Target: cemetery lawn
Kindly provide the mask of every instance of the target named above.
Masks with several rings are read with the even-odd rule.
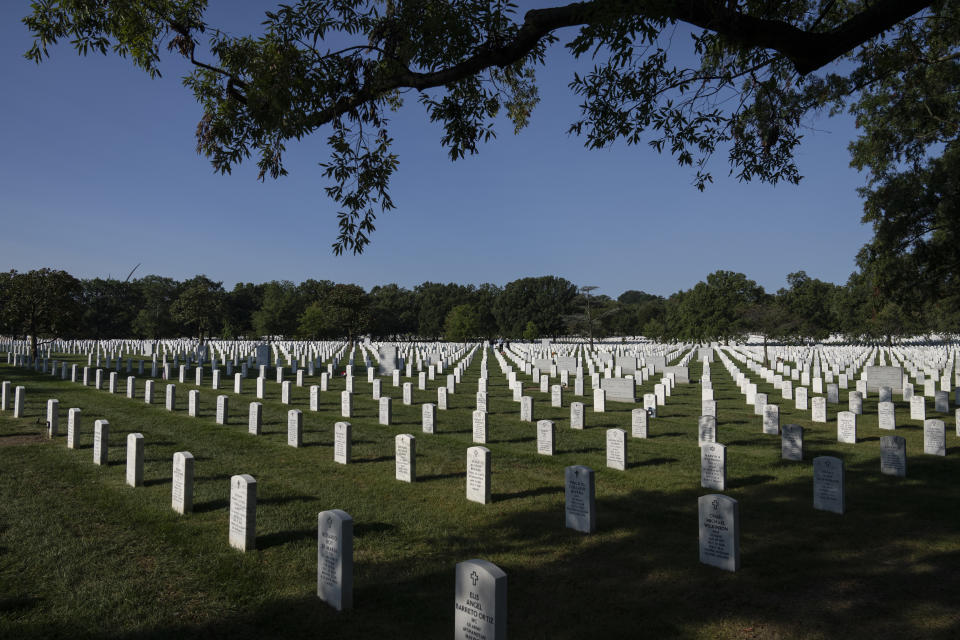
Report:
[[[286,445],[286,410],[272,377],[267,385],[261,436],[246,433],[247,404],[255,399],[253,378],[244,381],[244,394],[211,390],[207,372],[198,419],[186,416],[188,383],[177,385],[177,412],[165,411],[160,381],[152,405],[143,404],[143,378],[137,378],[137,400],[0,364],[0,379],[26,386],[26,418],[0,413],[0,638],[450,638],[453,630],[454,565],[469,558],[489,559],[508,574],[508,632],[512,638],[960,638],[960,453],[952,417],[927,413],[947,421],[947,457],[923,456],[922,424],[909,420],[908,405],[897,399],[897,434],[907,438],[907,478],[881,476],[876,396],[865,399],[857,445],[836,443],[836,412],[847,404],[828,405],[828,424],[816,424],[761,380],[758,389],[781,407],[780,424],[797,423],[805,428],[804,462],[781,461],[779,437],[761,434],[761,423],[718,361],[712,368],[718,411],[718,441],[727,445],[728,495],[740,501],[742,569],[732,574],[698,563],[697,498],[712,491],[701,489],[697,425],[700,408],[699,384],[678,385],[644,440],[630,438],[630,405],[608,401],[605,414],[592,413],[592,396],[577,398],[565,389],[562,409],[550,408],[550,396],[533,389],[534,417],[557,421],[555,457],[536,455],[536,423],[523,423],[492,353],[489,362],[489,441],[493,502],[484,506],[465,499],[465,463],[481,357],[476,356],[446,411],[437,411],[437,434],[421,433],[421,403],[436,401],[439,379],[414,392],[414,406],[403,406],[401,390],[383,376],[383,395],[393,397],[393,425],[381,426],[365,375],[355,378],[352,464],[333,463],[333,424],[338,420],[343,379],[333,380],[318,412],[310,412],[308,386],[293,388],[293,407],[304,411],[303,448]],[[341,508],[355,519],[354,609],[338,613],[316,598],[317,512]],[[598,533],[588,536],[564,528],[564,466],[583,463],[596,471]],[[228,547],[229,479],[244,472],[258,480],[256,550],[244,554]],[[846,515],[812,509],[812,458],[835,454],[846,461]],[[194,513],[179,517],[170,507],[172,455],[187,450],[195,456]],[[394,480],[394,436],[403,433],[416,435],[418,481],[409,485]],[[145,487],[125,485],[125,436],[134,431],[145,435]],[[605,428],[628,431],[628,471],[605,468]],[[109,465],[92,464],[92,427],[98,417],[110,420]],[[60,436],[42,439],[46,399],[60,400]],[[68,408],[82,408],[79,449],[65,448]],[[214,424],[215,397],[230,395],[231,425]],[[569,429],[569,402],[583,400],[587,429]],[[700,364],[691,364],[691,379],[699,380]],[[637,392],[652,391],[653,380]]]

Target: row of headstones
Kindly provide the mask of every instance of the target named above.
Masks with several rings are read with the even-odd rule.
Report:
[[[619,347],[613,351],[607,351],[598,346],[591,350],[586,343],[567,345],[556,345],[552,344],[548,347],[542,347],[513,343],[506,351],[511,358],[533,363],[550,360],[557,364],[569,367],[573,364],[571,360],[582,366],[585,362],[591,366],[605,368],[619,362],[626,368],[631,365],[635,367],[637,362],[651,362],[662,361],[673,348],[667,345],[648,345],[627,349]]]
[[[626,436],[622,429],[610,429],[607,436],[608,450],[608,467],[626,469]],[[350,458],[350,423],[338,422],[335,426],[335,461],[346,464]],[[538,424],[537,453],[554,455],[555,427],[553,421],[541,420]],[[399,479],[401,459],[408,470],[405,475],[416,475],[409,471],[414,465],[415,441],[412,435],[400,434],[397,442]],[[295,447],[302,446],[303,414],[299,409],[290,409],[288,413],[288,444]],[[49,399],[47,405],[47,419],[48,437],[55,437],[58,433],[59,400]],[[475,442],[485,443],[487,439],[486,412],[477,410],[473,416],[473,437]],[[262,403],[252,401],[249,408],[249,433],[259,435],[262,425]],[[71,408],[68,412],[67,442],[70,449],[75,447],[80,408]],[[647,438],[647,412],[636,408],[633,413],[633,437]],[[436,433],[435,405],[428,403],[422,406],[423,432]],[[221,394],[217,399],[216,422],[223,425],[229,424],[229,397]],[[25,387],[17,386],[14,396],[14,417],[22,419],[25,403]],[[571,408],[571,426],[575,429],[584,429],[583,403],[575,403]],[[391,398],[380,398],[380,424],[390,425],[391,420]],[[188,395],[188,415],[195,418],[198,414],[199,391],[191,390]],[[165,406],[168,411],[174,411],[176,406],[176,385],[167,384]],[[4,381],[0,390],[0,409],[7,411],[11,382]],[[344,390],[341,408],[344,417],[350,417],[352,410],[352,394]],[[95,430],[95,439],[98,443],[96,456],[105,455],[108,441]],[[144,394],[146,403],[152,402],[153,380],[147,380]],[[404,439],[406,455],[401,455],[400,439]],[[133,397],[133,386],[128,383],[128,397]]]
[[[739,528],[739,510],[737,500],[721,495],[710,495],[699,498],[699,509],[700,530],[699,534],[701,562],[731,571],[740,569]],[[813,505],[815,509],[841,514],[845,513],[845,493],[844,464],[841,459],[830,456],[821,456],[814,459]],[[905,440],[899,436],[883,436],[881,440],[881,470],[884,474],[902,477],[906,475]],[[720,445],[706,444],[702,450],[702,457],[713,459],[713,472],[722,471],[725,476],[725,449]],[[723,490],[723,482],[718,487],[711,477],[704,477],[702,481],[703,487]],[[704,474],[710,473],[704,464]]]
[[[716,421],[714,416],[701,416],[698,425],[698,439],[701,445],[707,445],[701,451],[701,474],[703,486],[724,491],[726,481],[726,448],[716,444]],[[397,478],[412,482],[415,440],[408,434],[402,434],[397,437]],[[620,429],[610,429],[607,434],[607,465],[612,468],[626,470],[626,434]],[[803,429],[798,425],[784,425],[782,452],[785,459],[802,459]],[[929,421],[925,426],[925,452],[937,455],[945,455],[944,424],[940,421]],[[546,455],[554,455],[555,427],[553,421],[543,420],[537,423],[537,452]],[[349,462],[350,440],[350,424],[338,422],[335,428],[335,460],[342,463]],[[302,441],[302,412],[291,409],[288,413],[288,445],[299,447]],[[840,442],[856,442],[855,415],[842,412],[840,418]],[[633,437],[647,437],[647,412],[637,408],[633,413]],[[473,436],[475,442],[486,443],[486,413],[478,411],[474,415]],[[262,404],[252,402],[250,414],[250,432],[258,434],[260,429]],[[47,425],[52,436],[57,434],[57,400],[49,400]],[[219,396],[217,422],[227,424],[227,396]],[[68,447],[75,441],[74,418],[79,409],[71,409],[68,431]],[[380,423],[389,424],[389,398],[382,398]],[[771,424],[769,411],[764,419],[764,432],[776,435],[779,431],[777,422]],[[582,428],[582,404],[579,412],[572,408],[572,424],[574,428]],[[190,415],[196,416],[196,391],[190,391]],[[168,409],[173,410],[173,385],[168,385]],[[432,416],[425,415],[424,430],[432,433]],[[99,445],[97,455],[106,450],[106,441]]]
[[[353,574],[353,518],[343,510],[335,509],[318,513],[317,597],[339,610],[352,608]],[[496,635],[485,637],[505,637],[505,574],[493,565],[480,559],[457,564],[456,613],[457,627],[486,629]],[[229,532],[229,545],[242,551],[254,549],[256,542],[257,481],[247,473],[231,477]],[[593,471],[585,467],[569,467],[566,471],[566,526],[580,531],[591,532],[595,530],[595,489]],[[173,455],[171,501],[172,509],[181,515],[192,511],[194,458],[190,452],[182,451]],[[126,483],[134,487],[143,486],[144,437],[139,433],[130,433],[127,438]],[[107,464],[108,420],[96,420],[94,432],[94,464]],[[398,450],[397,478],[401,476],[400,452],[401,440],[412,436],[397,436]],[[464,578],[469,579],[472,592],[463,597]],[[489,496],[489,460],[487,456],[485,485]],[[71,422],[77,420],[80,409],[70,409]],[[411,468],[415,455],[411,447],[408,451]],[[468,463],[468,477],[471,471],[476,472],[477,466]],[[481,584],[480,569],[489,579]],[[471,490],[471,482],[468,478],[468,496]]]
[[[644,411],[651,417],[656,417],[657,407],[665,405],[666,398],[670,396],[676,379],[674,374],[669,374],[662,381],[656,385],[653,393],[644,394]],[[520,421],[534,421],[534,401],[532,397],[521,395],[523,389],[514,372],[508,371],[508,387],[512,388],[514,395],[513,399],[520,403]],[[602,413],[606,411],[607,390],[599,388],[593,390],[593,403],[592,408],[595,413]],[[583,428],[584,405],[580,402],[571,402],[571,422],[574,428]],[[563,406],[563,389],[561,385],[553,385],[550,389],[551,407],[558,408]],[[486,393],[477,392],[478,410],[486,410]],[[545,385],[541,383],[541,392],[546,393]],[[578,391],[583,391],[581,386]]]
[[[507,356],[527,375],[532,375],[534,385],[540,384],[543,393],[548,383],[541,380],[541,375],[556,378],[559,374],[561,385],[569,385],[569,374],[574,373],[578,390],[576,395],[583,395],[582,389],[584,374],[583,362],[579,361],[572,367],[570,362],[563,361],[563,366],[552,358],[537,358],[532,360],[520,354],[507,351]],[[629,362],[625,361],[612,367],[609,363],[601,363],[592,359],[588,354],[586,360],[592,388],[600,388],[599,371],[594,368],[599,366],[605,380],[612,378],[621,379],[625,376],[633,379],[636,386],[643,384],[658,371],[664,371],[666,364],[666,357],[651,358],[652,362],[648,365],[642,358],[638,368],[636,358],[630,358]],[[686,364],[692,354],[692,350],[681,361],[681,366]]]
[[[319,392],[328,390],[329,373],[322,373],[319,385],[311,385],[310,390],[311,409],[316,411],[319,403]],[[278,381],[281,385],[281,403],[290,405],[291,381],[280,380],[282,369],[278,369]],[[189,414],[196,417],[196,408],[200,393],[192,389],[189,393]],[[152,403],[154,380],[146,380],[143,398],[147,404]],[[127,376],[127,398],[136,398],[136,377]],[[172,411],[175,403],[175,385],[167,384],[167,407]],[[266,378],[262,375],[257,378],[257,388],[256,392],[258,399],[264,399]],[[110,393],[117,393],[118,377],[117,372],[110,372],[108,387]],[[103,387],[102,370],[97,368],[94,372],[94,387],[99,390]],[[447,388],[441,387],[438,391],[440,409],[446,409],[446,396]],[[234,394],[242,394],[242,374],[237,373],[234,382]],[[345,409],[344,417],[350,417],[349,409],[352,405],[348,391],[344,391],[343,407],[349,407]],[[404,404],[412,404],[410,383],[404,383]],[[380,379],[373,379],[373,399],[380,399]],[[90,383],[90,367],[83,368],[82,384],[87,387]],[[214,371],[212,389],[220,389],[218,372]],[[218,416],[221,412],[221,405],[227,402],[227,396],[218,396]],[[202,385],[202,369],[197,369],[196,382],[197,386]],[[77,365],[72,366],[71,380],[77,381]],[[459,368],[456,376],[450,375],[449,388],[455,384],[452,379],[461,377]],[[297,385],[303,387],[302,369],[298,374]],[[181,366],[181,383],[185,380],[185,369]],[[347,376],[348,387],[352,386],[352,376]],[[395,376],[394,384],[399,384],[399,378]]]
[[[881,437],[881,472],[896,475],[906,475],[905,439],[897,436]],[[946,426],[943,420],[918,418],[924,421],[924,454],[946,456]],[[803,429],[798,425],[785,425],[782,437],[782,455],[784,459],[802,460]],[[758,394],[754,412],[763,414],[763,433],[777,435],[779,431],[779,415],[778,406],[765,404],[765,394]],[[850,411],[840,411],[837,416],[838,442],[855,444],[857,440],[857,413]],[[894,403],[886,401],[880,403],[880,429],[895,429]],[[725,474],[725,451],[711,451],[709,458],[712,470],[709,475],[717,483],[720,476],[718,470],[722,467]],[[814,398],[814,422],[826,422],[826,398]],[[888,386],[880,389],[881,398],[891,397],[892,393]],[[711,433],[710,425],[701,419],[700,432]],[[960,438],[960,408],[956,416],[957,434]],[[714,435],[716,427],[714,421],[712,431]]]
[[[941,391],[949,392],[952,386],[960,386],[960,369],[954,369],[954,381],[951,385],[949,370],[957,366],[955,359],[955,352],[952,351],[948,359],[942,359],[935,365],[930,365],[916,354],[905,352],[899,352],[900,358],[891,353],[891,360],[906,367],[919,385],[924,385],[924,395],[931,397],[935,396],[938,378]],[[830,384],[834,373],[838,373],[844,365],[853,365],[846,370],[846,374],[839,374],[840,388],[846,388],[847,377],[864,364],[876,362],[879,354],[880,367],[887,367],[884,352],[874,349],[863,353],[853,361],[841,359],[838,367],[836,360],[828,362],[830,368],[826,373],[826,382]],[[810,361],[799,360],[804,356],[796,354],[786,354],[785,359],[798,359],[797,366],[804,368],[804,383],[809,384],[809,375],[806,367]],[[777,372],[788,367],[778,354],[776,365]],[[822,393],[822,389],[818,388],[818,380],[813,380],[814,392]],[[907,375],[903,375],[903,383],[908,383],[909,379]],[[940,375],[940,365],[947,365],[942,369],[944,375]],[[814,375],[819,377],[819,370],[815,367]],[[932,376],[929,380],[925,378],[925,374]],[[899,380],[896,386],[901,387]],[[773,354],[769,357],[773,361]]]
[[[851,391],[848,396],[848,411],[837,412],[839,442],[856,443],[857,415],[863,415],[863,399],[866,394],[865,388],[864,391]],[[763,433],[776,434],[779,421],[779,406],[767,404],[768,394],[755,392],[755,385],[750,385],[744,377],[741,389],[746,388],[745,392],[747,404],[753,404],[756,415],[763,415]],[[879,392],[878,412],[879,428],[892,431],[896,428],[895,405],[892,401],[892,391],[890,387],[880,387]],[[936,423],[943,425],[943,421],[930,421],[926,419],[926,402],[924,396],[912,396],[910,400],[910,419],[924,422],[926,434],[936,432]],[[812,398],[811,418],[814,423],[827,423],[827,403],[839,403],[834,389],[834,394],[826,397],[819,396]],[[945,392],[938,392],[936,411],[942,413],[949,413],[949,406]],[[796,409],[807,410],[805,389],[801,387],[797,391]],[[960,408],[956,413],[958,425],[960,425]],[[932,443],[929,448],[937,449]]]
[[[291,409],[288,413],[288,442],[293,446],[300,446],[302,438],[302,412]],[[250,404],[249,415],[249,432],[259,435],[262,423],[262,403],[255,402]],[[216,423],[221,424],[229,424],[229,397],[221,394],[217,399]],[[434,405],[424,405],[424,432],[433,433],[435,429]],[[190,390],[188,394],[188,415],[195,418],[198,414],[199,390]],[[353,404],[351,391],[343,391],[341,399],[341,412],[344,417],[351,417]],[[325,373],[321,378],[321,386],[311,386],[311,410],[318,411],[319,391],[326,389]],[[169,383],[166,387],[166,397],[165,405],[168,411],[174,411],[176,406],[176,386]],[[147,404],[152,403],[154,380],[146,380],[143,398]],[[136,379],[130,375],[127,380],[127,398],[135,398],[136,390]],[[289,404],[290,381],[283,381],[282,400],[283,404]],[[263,399],[265,377],[261,376],[257,381],[257,397]],[[386,413],[386,419],[389,424],[389,398],[385,403],[381,401],[381,419]],[[110,393],[115,393],[117,379],[115,373],[111,373],[109,387]],[[446,409],[446,398],[445,389],[441,386],[439,408]],[[96,370],[96,389],[102,388],[102,370]],[[405,401],[409,404],[409,383],[405,383]],[[84,384],[88,384],[89,370],[84,368]],[[374,394],[375,398],[379,395],[376,383],[381,382],[377,378],[374,382]],[[9,381],[4,386],[3,397],[5,402],[9,386]],[[55,417],[51,427],[53,435],[57,434]],[[347,435],[346,451],[349,451],[349,435]],[[16,412],[17,417],[22,417],[22,409]],[[238,377],[235,383],[238,388],[241,382]],[[242,389],[236,388],[234,392],[239,394]],[[22,388],[19,394],[22,400],[23,394]],[[198,375],[198,385],[202,381]]]
[[[620,401],[635,402],[633,387],[647,381],[646,371],[642,376],[633,379],[632,384],[629,375],[626,379],[607,377],[601,380],[591,375],[595,411],[603,411],[607,393],[611,392],[611,398]],[[563,385],[568,384],[567,371],[560,371],[561,384],[549,386],[549,379],[556,373],[553,370],[549,376],[546,372],[541,373],[538,368],[532,367],[528,362],[523,364],[525,373],[532,376],[534,385],[539,384],[541,393],[550,393],[552,406],[557,407],[562,406],[562,395]],[[654,394],[645,394],[644,401],[646,409],[656,405],[663,405],[677,382],[677,374],[669,371],[654,388]],[[523,384],[518,380],[517,374],[498,353],[497,357],[502,371],[507,377],[508,386],[514,393],[514,401],[522,401]],[[574,395],[583,396],[583,380],[582,369],[578,368],[575,383]],[[620,382],[627,383],[625,387]]]
[[[754,405],[756,415],[764,415],[765,423],[777,419],[778,407],[768,404],[768,394],[757,392],[757,386],[753,383],[728,360],[730,373],[735,377],[748,405]],[[838,385],[828,385],[828,394],[826,398],[819,396],[811,399],[811,421],[825,423],[827,420],[826,405],[830,403],[839,404]],[[880,387],[878,409],[881,415],[881,420],[885,426],[893,416],[892,391],[891,387]],[[851,391],[848,395],[849,412],[859,415],[863,414],[863,399],[867,396],[866,381],[857,381],[858,391]],[[925,420],[925,401],[923,397],[915,396],[911,398],[911,419]],[[796,410],[807,410],[809,405],[806,387],[798,387],[794,393]],[[946,395],[938,391],[936,410],[945,413],[949,413],[949,404]],[[782,393],[783,399],[789,399],[790,393],[789,383],[784,383]],[[904,399],[909,398],[909,389],[904,387]],[[882,428],[894,428],[895,424],[891,426]]]
[[[774,355],[770,353],[770,359],[774,369],[767,369],[765,358],[752,353],[748,350],[733,348],[732,352],[753,371],[763,376],[765,380],[780,389],[786,378],[791,378],[790,383],[796,382],[805,386],[813,386],[813,393],[823,393],[824,378],[827,384],[834,383],[834,374],[838,377],[838,386],[844,389],[848,388],[849,381],[866,361],[868,354],[864,352],[857,358],[851,360],[833,361],[826,363],[827,368],[822,379],[820,360],[804,360],[799,356],[789,356],[797,359],[793,368],[778,355],[774,363]],[[861,380],[865,379],[862,373]]]
[[[318,596],[338,609],[349,608],[352,604],[352,517],[338,509],[318,514]],[[700,562],[735,572],[740,567],[739,532],[739,513],[737,500],[721,495],[707,495],[698,500]],[[585,466],[572,466],[565,469],[565,525],[575,530],[591,533],[596,530],[595,473]],[[256,546],[256,480],[246,474],[231,477],[229,543],[243,552]],[[844,513],[843,462],[836,458],[821,457],[814,460],[814,508]],[[192,511],[193,456],[188,452],[176,452],[173,457],[172,508],[180,514]],[[482,447],[471,447],[468,451],[467,478],[467,498],[479,502],[489,502],[490,452]],[[144,439],[141,433],[128,434],[126,481],[131,486],[141,486],[143,482]],[[97,420],[94,433],[94,464],[106,464],[109,422]],[[473,612],[462,606],[458,596],[458,629],[467,615],[469,626],[486,620],[489,627],[496,624],[488,606],[483,617],[478,614],[484,608],[474,603]],[[905,473],[905,458],[889,460],[884,456],[884,463],[893,466],[898,475]],[[888,447],[893,451],[903,452],[903,439],[896,436],[884,437],[900,447]],[[70,409],[71,422],[75,420],[80,409]],[[478,586],[477,573],[471,573],[472,586]],[[460,590],[460,575],[458,566],[458,594]],[[471,599],[481,598],[471,593]]]
[[[168,362],[168,355],[165,351],[160,362],[157,355],[153,354],[151,365],[152,377],[158,377],[158,370],[162,368],[165,379],[170,379],[170,370],[166,366],[189,370],[194,363],[197,369],[203,369],[207,361],[201,354],[195,361],[190,353],[173,352],[172,362]],[[53,350],[48,350],[43,358],[38,357],[36,361],[32,361],[28,355],[8,351],[7,359],[9,364],[29,366],[47,371],[49,362],[53,359]],[[270,359],[265,357],[265,363],[261,363],[259,357],[248,355],[245,362],[240,362],[239,354],[235,352],[232,358],[221,355],[221,363],[225,364],[228,376],[233,374],[232,368],[242,366],[244,377],[246,377],[248,368],[253,368],[255,360],[258,366],[267,367]],[[338,351],[319,350],[317,358],[306,360],[312,377],[314,367],[321,367],[320,363],[329,359],[335,370],[345,345]],[[123,366],[123,359],[120,353],[105,353],[105,369],[112,369],[112,362],[116,362],[115,369],[119,374]],[[99,352],[87,352],[87,366],[100,368],[104,365]],[[126,360],[126,373],[133,373],[135,356],[129,354]],[[144,375],[144,360],[140,358],[137,362],[138,375]],[[209,367],[213,372],[217,370],[217,359],[214,355],[210,360]],[[297,358],[288,359],[288,366],[292,366],[293,373],[297,371]],[[69,350],[56,352],[70,354]],[[57,361],[53,360],[55,370]],[[181,364],[182,358],[186,364]]]
[[[727,478],[727,446],[715,442],[715,426],[704,428],[703,421],[709,418],[701,418],[700,429],[701,477],[701,487],[721,491],[726,490]],[[882,474],[905,477],[907,465],[905,438],[898,436],[883,436],[880,440],[880,470]],[[801,425],[788,424],[783,427],[781,438],[781,456],[783,460],[803,461],[804,430]],[[943,456],[945,451],[944,425],[932,420],[933,424],[925,425],[924,436],[924,454]]]
[[[77,382],[79,378],[79,365],[53,360],[52,367],[48,367],[48,361],[44,359],[41,367],[36,367],[37,370],[47,374],[49,368],[51,375],[57,375],[59,364],[60,378]],[[95,386],[100,389],[103,383],[103,369],[89,364],[82,369],[82,379],[85,386],[91,384],[91,373],[93,373]],[[154,360],[150,377],[172,381],[175,364],[168,363],[162,364],[162,369],[158,368],[158,363]],[[243,363],[241,372],[234,374],[232,364],[228,362],[226,368],[226,375],[234,377],[235,388],[241,388],[241,380],[248,377],[248,363]],[[219,368],[212,367],[212,387],[219,390],[222,376]],[[201,365],[194,369],[196,386],[202,386],[204,378],[204,370]],[[119,363],[117,369],[109,375],[111,393],[115,391],[120,369]],[[186,384],[188,365],[179,365],[179,381]],[[325,378],[332,378],[336,364],[327,364],[327,373],[321,375]],[[303,386],[304,370],[295,371],[298,386]],[[285,375],[283,368],[277,367],[277,381],[282,382]],[[315,372],[315,362],[310,362],[306,375],[314,376]],[[137,370],[139,375],[144,375],[144,361],[140,360]],[[267,366],[263,365],[260,369],[260,377],[266,377]],[[127,360],[127,373],[132,373],[133,369],[132,362]]]
[[[352,518],[341,510],[320,512],[318,519],[318,572],[317,593],[320,598],[339,610],[352,607]],[[250,475],[242,474],[231,477],[229,532],[229,545],[243,551],[255,548],[256,533],[256,482]],[[194,456],[189,451],[180,451],[173,454],[171,486],[171,505],[173,510],[182,515],[193,511]],[[127,439],[126,484],[134,487],[143,486],[144,438],[141,433],[129,433]],[[93,462],[98,465],[106,465],[108,456],[109,421],[102,419],[96,421],[94,427]],[[80,412],[80,408],[71,408],[69,414],[68,447],[75,448],[76,425]],[[56,399],[48,402],[48,421],[51,409],[55,409]],[[400,465],[398,461],[398,477],[400,473]]]
[[[412,482],[415,477],[415,440],[410,434],[397,435],[397,478]],[[334,431],[334,460],[345,465],[350,461],[351,443],[351,424],[344,422],[337,422]],[[289,446],[302,447],[303,412],[292,408],[288,411],[287,430],[287,439]],[[248,432],[259,436],[262,426],[262,402],[251,402],[249,406]],[[422,412],[424,433],[436,433],[436,405],[425,403]],[[216,423],[224,425],[229,424],[229,397],[221,394],[217,398]],[[344,390],[341,394],[341,413],[343,417],[352,417],[353,393]],[[391,399],[383,396],[380,400],[380,422],[389,425],[391,420]],[[191,389],[188,393],[188,416],[198,417],[199,391]],[[70,409],[68,429],[68,446],[72,447],[76,437],[74,416],[79,414],[79,409]],[[176,386],[169,383],[166,387],[166,409],[173,412],[176,407]],[[57,434],[56,410],[51,413],[48,407],[48,422],[51,438]],[[145,386],[144,398],[146,403],[152,403],[153,381],[148,379]],[[311,389],[311,409],[316,411],[318,407],[318,389],[315,384]],[[128,381],[128,398],[135,398],[135,379],[131,377]],[[258,395],[262,393],[263,378],[259,378]],[[441,402],[439,408],[446,409],[446,402]],[[289,396],[283,402],[289,404]],[[485,422],[483,430],[485,440]]]
[[[18,386],[13,389],[13,393],[11,393],[12,385],[10,381],[3,381],[0,387],[0,410],[7,411],[10,407],[12,397],[13,413],[14,418],[24,418],[26,398],[25,396],[26,390],[24,386]]]

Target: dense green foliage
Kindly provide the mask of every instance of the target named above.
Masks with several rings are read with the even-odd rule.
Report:
[[[538,335],[558,336],[566,332],[564,316],[569,313],[575,300],[577,291],[575,285],[564,279],[552,276],[544,276],[539,278],[522,278],[506,285],[494,304],[494,312],[498,325],[506,335],[514,335],[528,334],[529,322],[534,324]]]
[[[12,271],[0,275],[0,325],[12,333],[31,337],[32,354],[36,356],[39,338],[53,338],[71,333],[78,324],[81,314],[80,303],[83,291],[80,281],[64,271],[45,268],[24,273]],[[98,282],[90,281],[91,288],[97,287]]]
[[[478,310],[474,305],[468,304],[463,304],[453,308],[447,316],[444,327],[444,333],[447,340],[462,342],[475,338],[482,335],[482,329]]]
[[[874,225],[874,239],[860,252],[859,265],[876,273],[876,285],[900,307],[916,308],[919,298],[937,300],[937,315],[955,326],[960,318],[960,47],[960,4],[953,2],[937,3],[937,19],[906,21],[893,37],[885,38],[863,49],[856,57],[862,66],[847,82],[864,87],[857,101],[849,107],[863,133],[851,146],[853,167],[867,171],[868,183],[860,192],[864,200],[864,221]]]
[[[310,339],[355,338],[367,334],[377,339],[440,338],[455,341],[474,339],[531,339],[575,336],[598,338],[641,335],[662,340],[711,341],[758,333],[773,341],[817,341],[838,333],[853,339],[889,341],[895,337],[928,333],[956,333],[957,320],[940,298],[917,298],[911,305],[884,296],[872,272],[852,274],[844,287],[814,279],[802,271],[787,275],[787,287],[770,294],[744,274],[717,270],[689,289],[664,297],[631,289],[615,299],[595,294],[556,276],[520,278],[504,286],[425,283],[408,290],[395,284],[373,287],[368,293],[358,285],[311,279],[301,282],[238,283],[230,292],[203,275],[181,282],[153,275],[130,281],[94,279],[80,281],[65,273],[45,270],[21,274],[11,270],[0,277],[0,333],[17,336],[106,338],[121,337],[160,338],[181,336],[238,338],[267,336]]]

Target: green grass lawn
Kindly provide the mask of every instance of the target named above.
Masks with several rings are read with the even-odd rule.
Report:
[[[922,425],[909,419],[909,407],[897,398],[898,434],[907,439],[908,477],[899,479],[880,474],[879,441],[875,394],[865,400],[856,446],[836,443],[836,412],[847,404],[828,405],[828,424],[815,424],[756,376],[750,376],[781,410],[781,422],[805,427],[804,462],[782,462],[779,437],[761,434],[761,422],[718,361],[711,368],[718,408],[718,441],[727,445],[728,495],[740,501],[742,570],[729,573],[698,563],[697,497],[712,492],[699,488],[699,384],[679,385],[644,440],[628,438],[628,471],[605,468],[605,428],[630,430],[630,405],[608,402],[606,414],[594,414],[589,383],[583,399],[565,391],[563,409],[550,408],[550,396],[533,389],[535,418],[557,421],[555,457],[536,455],[536,423],[523,423],[492,352],[489,358],[488,447],[492,453],[492,504],[480,505],[465,499],[465,465],[480,365],[479,351],[432,435],[421,433],[421,403],[434,402],[445,375],[416,391],[413,406],[402,405],[402,390],[383,377],[383,395],[393,397],[393,426],[381,426],[364,372],[355,378],[352,465],[333,463],[333,424],[340,419],[341,377],[322,395],[320,412],[309,411],[309,385],[294,389],[292,406],[280,404],[280,385],[269,378],[260,437],[246,433],[248,402],[256,400],[254,379],[245,380],[243,397],[234,396],[232,378],[223,377],[224,390],[212,391],[207,371],[198,419],[185,411],[193,378],[177,386],[177,412],[163,408],[163,382],[157,381],[153,406],[142,403],[143,379],[138,379],[136,401],[125,398],[125,372],[115,395],[35,372],[0,364],[0,379],[27,386],[26,418],[14,420],[11,409],[0,415],[0,638],[265,638],[450,638],[453,630],[454,565],[468,558],[489,559],[508,574],[508,628],[511,638],[960,638],[960,454],[952,416],[939,416],[947,422],[948,456],[923,456]],[[354,610],[338,613],[315,597],[317,512],[340,508],[354,517]],[[564,528],[563,467],[581,463],[596,470],[597,532],[587,536]],[[229,478],[244,472],[258,480],[257,550],[241,554],[228,546]],[[845,459],[847,513],[841,516],[812,509],[812,458],[827,454]],[[170,507],[172,455],[185,449],[195,456],[194,513],[179,517]],[[145,487],[131,488],[124,483],[125,436],[133,431],[145,435]],[[417,436],[417,483],[394,480],[394,437],[401,432]],[[100,417],[110,421],[110,463],[103,468],[92,464],[92,422]],[[286,446],[286,412],[290,407],[304,411],[303,448]],[[47,398],[60,400],[60,435],[51,441],[42,438]],[[81,407],[80,449],[65,446],[67,409]],[[585,431],[569,429],[569,403],[577,398],[587,404]],[[231,425],[214,424],[216,395],[229,394]],[[691,378],[700,379],[700,364],[691,365]]]

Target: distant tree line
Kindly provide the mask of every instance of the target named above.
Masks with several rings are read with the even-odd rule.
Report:
[[[772,294],[740,272],[716,271],[690,289],[665,297],[630,289],[615,299],[554,276],[520,278],[504,286],[425,282],[411,289],[389,284],[366,290],[357,285],[310,279],[298,284],[288,281],[237,284],[231,291],[202,275],[181,282],[160,276],[147,276],[136,280],[78,279],[63,271],[44,269],[21,273],[14,271],[0,274],[0,333],[13,336],[106,338],[131,337],[152,339],[185,336],[235,338],[279,337],[309,339],[354,338],[368,334],[377,339],[411,338],[461,340],[486,338],[529,339],[575,335],[590,339],[642,335],[663,341],[680,340],[711,341],[758,333],[775,341],[817,341],[837,332],[854,339],[890,341],[897,336],[957,331],[960,312],[952,299],[916,299],[912,303],[884,298],[869,274],[854,273],[843,287],[818,280],[801,271],[787,275],[788,286]]]

